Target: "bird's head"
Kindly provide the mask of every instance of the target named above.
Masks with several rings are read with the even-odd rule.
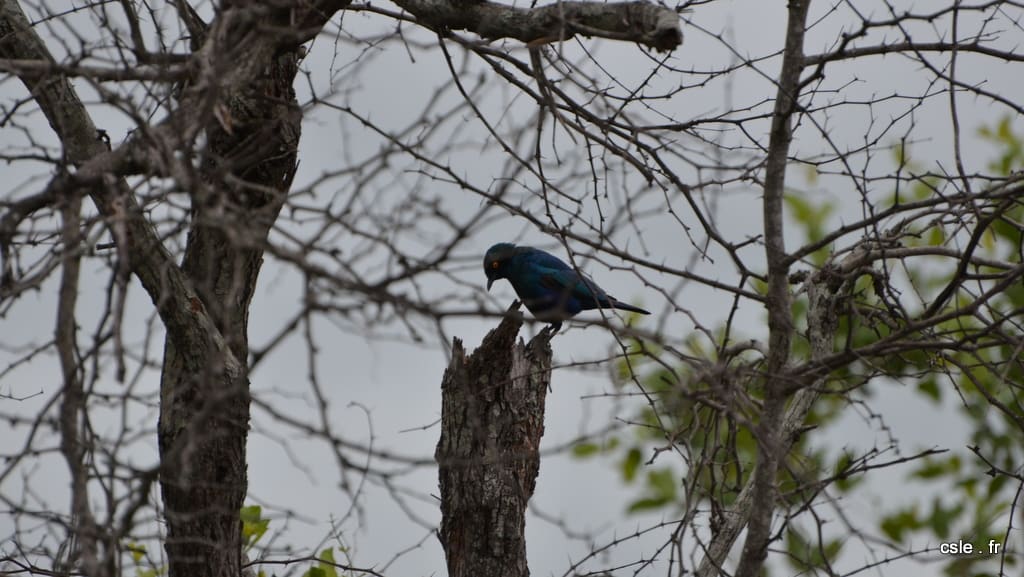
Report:
[[[507,278],[508,268],[509,261],[515,253],[516,245],[509,243],[499,243],[492,246],[486,253],[484,257],[483,264],[485,274],[488,280],[487,285],[489,291],[495,280]]]

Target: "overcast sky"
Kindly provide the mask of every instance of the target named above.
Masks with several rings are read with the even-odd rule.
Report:
[[[440,543],[380,486],[366,486],[358,515],[345,518],[353,503],[341,489],[337,462],[323,444],[281,426],[255,406],[249,446],[250,499],[276,511],[295,511],[299,518],[273,520],[271,531],[283,530],[280,541],[311,548],[331,533],[334,519],[356,566],[380,566],[401,551],[414,546],[388,569],[387,575],[444,575]],[[331,424],[336,434],[410,457],[431,458],[439,432],[441,376],[447,363],[446,344],[427,329],[417,344],[398,323],[370,339],[350,326],[321,320],[314,326],[321,354],[316,369],[330,396]],[[532,506],[580,533],[599,531],[600,543],[656,522],[661,515],[630,516],[624,511],[637,490],[623,485],[613,463],[603,459],[577,460],[562,453],[544,458]],[[743,58],[767,56],[781,49],[785,27],[784,1],[739,0],[715,2],[686,15],[685,42],[667,62],[679,69],[709,70]],[[418,116],[426,99],[451,82],[439,50],[411,54],[391,43],[360,57],[370,60],[356,85],[331,95],[331,102],[369,114],[383,126],[400,129]],[[638,403],[617,397],[606,364],[586,371],[569,368],[556,370],[548,400],[544,448],[552,448],[636,414]],[[681,288],[686,311],[672,311],[654,285],[675,286],[679,281],[644,272],[648,285],[629,272],[582,260],[590,274],[613,295],[655,312],[646,323],[681,342],[694,327],[693,318],[708,327],[719,326],[729,312],[730,295],[692,284]],[[956,419],[956,405],[935,406],[914,393],[909,385],[889,382],[877,387],[872,406],[907,455],[920,447],[964,450],[966,426]],[[352,159],[375,153],[383,143],[337,110],[320,107],[306,113],[295,189],[303,188]],[[769,111],[779,59],[769,58],[717,81],[678,92],[660,110],[679,121],[746,105]],[[254,396],[295,417],[315,419],[304,342],[296,337],[275,350],[252,374]],[[915,63],[895,55],[831,69],[827,85],[848,102],[899,92],[919,93],[930,79]],[[291,265],[267,257],[250,317],[251,344],[262,347],[302,305],[301,280]],[[646,255],[714,278],[735,279],[727,259],[693,260],[694,249],[671,216],[648,217],[642,231],[621,230],[615,240]],[[0,399],[1,413],[36,414],[60,390],[60,371],[54,355],[44,355],[9,373],[0,383],[0,393],[20,397],[43,393],[23,401]],[[823,127],[800,127],[793,148],[801,154],[823,147],[822,131],[846,148],[861,145],[870,118],[886,122],[907,105],[898,102],[874,107],[839,107]],[[491,243],[513,239],[561,251],[553,239],[509,217],[476,234],[459,277],[477,289],[472,293],[441,278],[428,291],[462,291],[466,298],[481,298],[485,279],[477,263]],[[25,297],[0,320],[4,343],[24,347],[46,343],[54,326],[56,276],[37,293]],[[533,575],[560,575],[595,544],[568,538],[562,528],[534,515],[528,519],[528,553]],[[928,100],[905,121],[917,123],[911,154],[926,166],[950,166],[948,97]],[[892,469],[873,476],[843,507],[865,523],[887,508],[929,495],[903,482],[906,469]],[[761,231],[759,193],[754,184],[719,191],[716,218],[728,238],[738,241]],[[854,406],[813,442],[834,451],[886,446],[888,433]],[[604,328],[576,326],[564,330],[553,342],[556,364],[596,361],[615,353],[615,341]],[[585,38],[581,43],[627,87],[649,75],[655,61],[637,46]],[[322,35],[302,65],[321,97],[359,51]],[[502,177],[502,155],[469,114],[463,123],[481,146],[446,159],[477,182]],[[393,210],[409,183],[443,196],[447,211],[466,218],[483,204],[450,185],[396,174],[394,189],[380,191],[381,211]],[[437,495],[437,469],[425,466],[398,479],[411,511],[428,524],[438,523],[439,511],[428,495]],[[809,182],[799,166],[791,171],[791,184],[837,203],[831,225],[859,217],[858,197],[838,179]],[[66,467],[52,454],[23,465],[40,468],[31,477],[31,490],[51,507],[67,507]],[[981,166],[994,150],[973,136],[978,125],[995,122],[990,108],[965,97],[960,109],[969,165]],[[1021,71],[986,60],[964,71],[998,93],[1024,90]],[[85,273],[79,311],[85,340],[103,306],[107,276]],[[587,570],[648,557],[667,536],[665,530],[623,543]],[[125,340],[138,345],[152,319],[151,303],[137,284],[130,291]],[[460,337],[471,350],[496,323],[493,318],[446,319],[446,335]],[[532,114],[531,104],[503,87],[481,105],[489,113]],[[807,52],[819,52],[831,45],[844,21],[841,10],[811,30]],[[38,173],[17,164],[3,167],[4,181],[22,193],[38,185]],[[747,337],[764,338],[764,312],[748,305],[741,310],[738,325]],[[124,117],[96,105],[96,121],[119,142],[131,125]],[[914,561],[888,564],[879,574],[932,575],[936,567]],[[382,25],[380,18],[349,14],[343,26],[357,36]],[[152,466],[157,458],[155,436],[132,446],[139,467]],[[5,106],[26,95],[19,82],[0,78],[0,100]],[[496,312],[515,297],[508,283],[497,282],[488,305]],[[0,449],[7,455],[23,445],[26,428],[0,434]],[[117,411],[97,411],[97,427],[113,431],[120,425]],[[136,386],[140,394],[158,391],[159,373],[149,370]],[[0,492],[10,497],[26,489],[15,474],[0,483]],[[33,138],[54,141],[43,119],[35,114]],[[664,76],[653,86],[692,83],[697,76]],[[0,367],[24,355],[25,348],[0,350]],[[138,403],[132,416],[156,422],[157,413]],[[0,511],[0,537],[11,533],[13,519]],[[25,136],[0,129],[3,148]],[[561,47],[572,61],[582,50],[574,40]],[[846,571],[866,562],[860,553],[845,559]],[[631,189],[625,187],[608,205],[620,208]],[[830,3],[817,2],[810,21],[824,15]],[[162,337],[151,343],[150,354],[159,361]],[[299,100],[309,102],[310,87],[298,84]],[[891,159],[878,158],[870,169],[882,172]],[[99,388],[123,390],[108,370],[110,381]],[[725,132],[723,142],[742,142],[742,136]],[[328,184],[311,203],[328,201]],[[524,54],[526,50],[511,42],[497,45]],[[738,53],[728,51],[718,34],[730,40]],[[881,142],[892,145],[902,132],[896,131]],[[791,248],[802,236],[790,228]],[[698,146],[683,134],[680,146]],[[529,204],[533,192],[516,191]],[[411,36],[429,43],[428,34]],[[452,46],[457,61],[465,55]]]

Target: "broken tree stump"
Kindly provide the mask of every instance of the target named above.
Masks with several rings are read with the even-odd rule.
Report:
[[[528,502],[534,491],[540,463],[539,448],[544,429],[545,400],[551,377],[550,333],[544,330],[526,345],[517,336],[523,320],[516,304],[502,322],[485,337],[480,346],[467,357],[460,339],[454,339],[452,358],[443,378],[441,433],[435,454],[439,467],[442,518],[439,536],[446,555],[449,577],[525,577],[529,575],[525,542],[525,515]]]

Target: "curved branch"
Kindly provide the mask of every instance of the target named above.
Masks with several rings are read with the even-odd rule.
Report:
[[[36,101],[63,145],[66,157],[78,170],[70,180],[69,187],[81,182],[91,182],[88,191],[100,213],[124,232],[122,248],[129,259],[132,270],[138,277],[157,308],[169,333],[179,338],[211,345],[224,355],[226,371],[240,375],[243,367],[231,353],[219,332],[199,303],[199,299],[148,221],[134,196],[127,193],[129,185],[110,168],[122,165],[135,155],[136,142],[130,141],[112,153],[97,137],[96,127],[69,80],[64,75],[31,73],[18,76]],[[45,62],[55,62],[49,51],[34,30],[18,4],[12,0],[5,0],[0,7],[0,57]]]

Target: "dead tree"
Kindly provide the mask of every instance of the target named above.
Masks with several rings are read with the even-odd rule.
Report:
[[[441,434],[435,454],[439,467],[442,519],[439,536],[445,551],[449,577],[492,575],[523,577],[529,575],[526,557],[525,520],[526,508],[535,488],[540,464],[539,446],[544,430],[545,400],[551,378],[552,353],[547,330],[542,332],[527,344],[516,338],[523,321],[518,314],[511,314],[486,336],[479,348],[467,357],[460,339],[455,338],[451,361],[442,381],[443,406]]]

